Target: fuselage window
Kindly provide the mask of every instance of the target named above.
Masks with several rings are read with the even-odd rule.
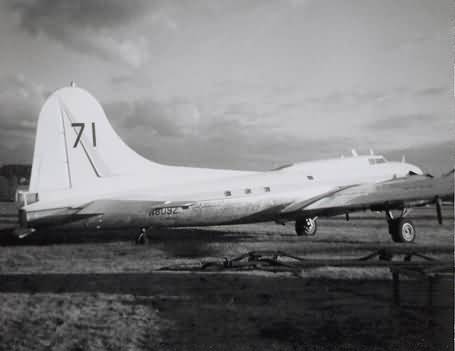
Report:
[[[246,188],[244,192],[246,193],[244,194],[251,194],[252,190],[250,188]]]
[[[231,196],[232,195],[231,191],[225,191],[224,194],[226,196]]]
[[[307,179],[312,180],[314,179],[314,177],[310,175],[311,176],[307,176]]]
[[[266,192],[270,192],[271,190],[271,188],[267,186],[265,187],[264,188],[265,193]]]

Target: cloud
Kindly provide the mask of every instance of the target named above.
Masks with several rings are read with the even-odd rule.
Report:
[[[119,85],[130,84],[133,82],[133,78],[131,75],[123,74],[118,74],[111,77],[110,81],[112,85]]]
[[[36,125],[37,117],[40,108],[44,100],[46,93],[42,87],[26,80],[21,74],[18,75],[8,76],[0,78],[0,116],[1,130],[4,135],[10,132],[17,132],[28,133],[34,129]]]
[[[440,86],[438,87],[430,87],[419,89],[414,91],[414,96],[429,97],[438,96],[446,94],[450,94],[450,89],[446,86]]]
[[[9,6],[19,14],[21,27],[30,34],[35,35],[43,34],[52,39],[64,45],[82,53],[89,53],[107,60],[119,60],[131,66],[136,67],[142,64],[147,59],[148,49],[146,37],[136,33],[129,35],[126,26],[141,19],[147,11],[144,11],[150,6],[148,1],[144,0],[123,1],[119,0],[81,0],[77,1],[67,0],[15,0]]]
[[[384,119],[374,121],[367,125],[370,130],[375,130],[374,139],[341,132],[323,135],[303,133],[299,130],[275,129],[271,123],[268,128],[262,119],[256,104],[242,101],[209,106],[201,106],[194,101],[181,98],[162,100],[146,97],[130,101],[113,101],[109,103],[103,103],[109,120],[124,141],[144,156],[161,163],[192,166],[222,168],[264,170],[273,168],[286,163],[315,159],[337,157],[355,147],[360,152],[366,152],[370,146],[379,152],[403,146],[392,143],[384,150],[384,141],[377,143],[375,138],[387,136],[391,130],[409,130],[411,125],[423,126],[433,119],[431,114],[410,114],[391,115]],[[47,93],[44,88],[29,81],[20,75],[0,78],[0,162],[31,162],[34,134],[38,111]],[[422,164],[429,160],[422,159]],[[445,158],[439,154],[439,159]],[[432,168],[437,167],[437,162]]]
[[[44,27],[50,27],[57,20],[72,26],[97,28],[104,27],[112,27],[120,23],[125,23],[134,20],[142,13],[146,6],[147,1],[143,0],[132,0],[127,3],[121,0],[80,0],[76,1],[66,0],[15,0],[9,5],[20,12],[23,26],[28,28],[31,31],[38,31]]]
[[[138,37],[133,40],[124,38],[120,39],[113,36],[109,30],[100,30],[95,34],[85,30],[80,30],[73,32],[68,32],[62,37],[62,42],[67,43],[74,49],[83,53],[89,52],[92,54],[108,61],[120,60],[130,66],[136,68],[142,65],[148,58],[148,48],[146,39],[143,37]],[[64,29],[62,33],[66,32]]]
[[[437,97],[449,94],[450,92],[448,86],[435,86],[433,87],[417,88],[413,89],[397,88],[385,90],[364,89],[345,91],[333,91],[326,94],[319,94],[315,96],[304,96],[299,93],[288,89],[281,93],[281,97],[288,100],[279,107],[293,107],[311,104],[322,105],[345,105],[358,106],[363,104],[378,103],[382,102],[387,99],[400,98],[425,97]]]
[[[436,119],[434,115],[422,113],[412,113],[408,114],[402,114],[392,115],[385,118],[376,120],[371,122],[368,127],[374,130],[383,130],[404,129],[408,129],[414,126],[427,126],[429,122],[433,121]]]
[[[6,162],[30,162],[32,155],[32,150],[37,118],[39,111],[47,93],[43,87],[28,80],[21,74],[0,77],[0,161]]]
[[[357,105],[377,101],[384,98],[385,96],[384,92],[374,91],[348,91],[344,92],[340,91],[336,91],[322,96],[308,97],[306,100],[307,103],[324,104],[333,104],[338,105],[342,104],[347,105]]]
[[[106,107],[107,115],[112,117],[114,123],[117,127],[136,130],[145,128],[149,133],[166,137],[177,137],[187,135],[195,132],[199,126],[199,110],[195,105],[184,100],[179,100],[175,99],[167,102],[163,102],[157,101],[151,98],[145,98],[129,102],[123,101],[110,103]]]
[[[335,157],[356,145],[349,136],[336,137],[328,136],[322,138],[305,136],[265,127],[254,113],[256,107],[247,103],[237,103],[200,107],[196,103],[182,99],[173,99],[166,102],[148,98],[127,102],[113,102],[105,105],[108,117],[119,134],[129,145],[146,157],[162,163],[192,166],[241,169],[270,169],[285,163],[325,157]]]
[[[12,0],[5,6],[18,14],[20,27],[33,36],[44,36],[80,53],[94,55],[105,60],[123,62],[134,68],[141,67],[156,56],[163,55],[164,50],[172,50],[174,41],[183,46],[203,45],[209,33],[214,28],[209,28],[211,22],[220,23],[233,16],[238,16],[268,5],[256,0],[245,2],[215,2],[206,0],[198,1],[132,0],[128,1],[120,0]],[[196,34],[198,37],[196,42],[192,36]],[[183,34],[177,39],[176,33]],[[192,49],[187,47],[186,52]]]

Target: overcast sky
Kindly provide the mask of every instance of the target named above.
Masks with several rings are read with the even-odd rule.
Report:
[[[159,162],[206,167],[245,169],[267,169],[284,163],[350,154],[352,147],[365,154],[370,148],[398,159],[404,152],[410,160],[437,174],[453,166],[455,124],[453,106],[453,6],[451,1],[386,0],[376,1],[335,1],[295,0],[245,1],[53,0],[4,0],[0,5],[0,162],[31,162],[36,121],[42,103],[48,94],[74,80],[101,101],[116,131],[138,152]]]

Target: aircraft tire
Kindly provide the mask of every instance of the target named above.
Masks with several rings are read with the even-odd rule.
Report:
[[[312,218],[302,218],[304,219],[300,219],[296,220],[295,225],[295,229],[297,236],[313,236],[315,235],[317,231],[318,225],[316,220]]]
[[[416,236],[416,230],[414,225],[412,221],[404,218],[396,218],[389,221],[389,231],[391,235],[394,242],[403,243],[414,243]]]

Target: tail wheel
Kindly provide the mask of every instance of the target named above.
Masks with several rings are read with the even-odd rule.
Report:
[[[141,228],[141,230],[137,238],[136,239],[136,244],[138,244],[143,245],[148,244],[147,228]]]
[[[412,221],[404,218],[398,218],[389,220],[389,231],[392,237],[393,241],[401,243],[411,243],[415,241],[416,235],[416,230],[414,225]]]
[[[300,219],[295,222],[295,229],[298,236],[303,236],[301,235],[308,236],[313,236],[316,234],[317,230],[317,222],[315,219],[311,218],[303,218],[305,219]]]

